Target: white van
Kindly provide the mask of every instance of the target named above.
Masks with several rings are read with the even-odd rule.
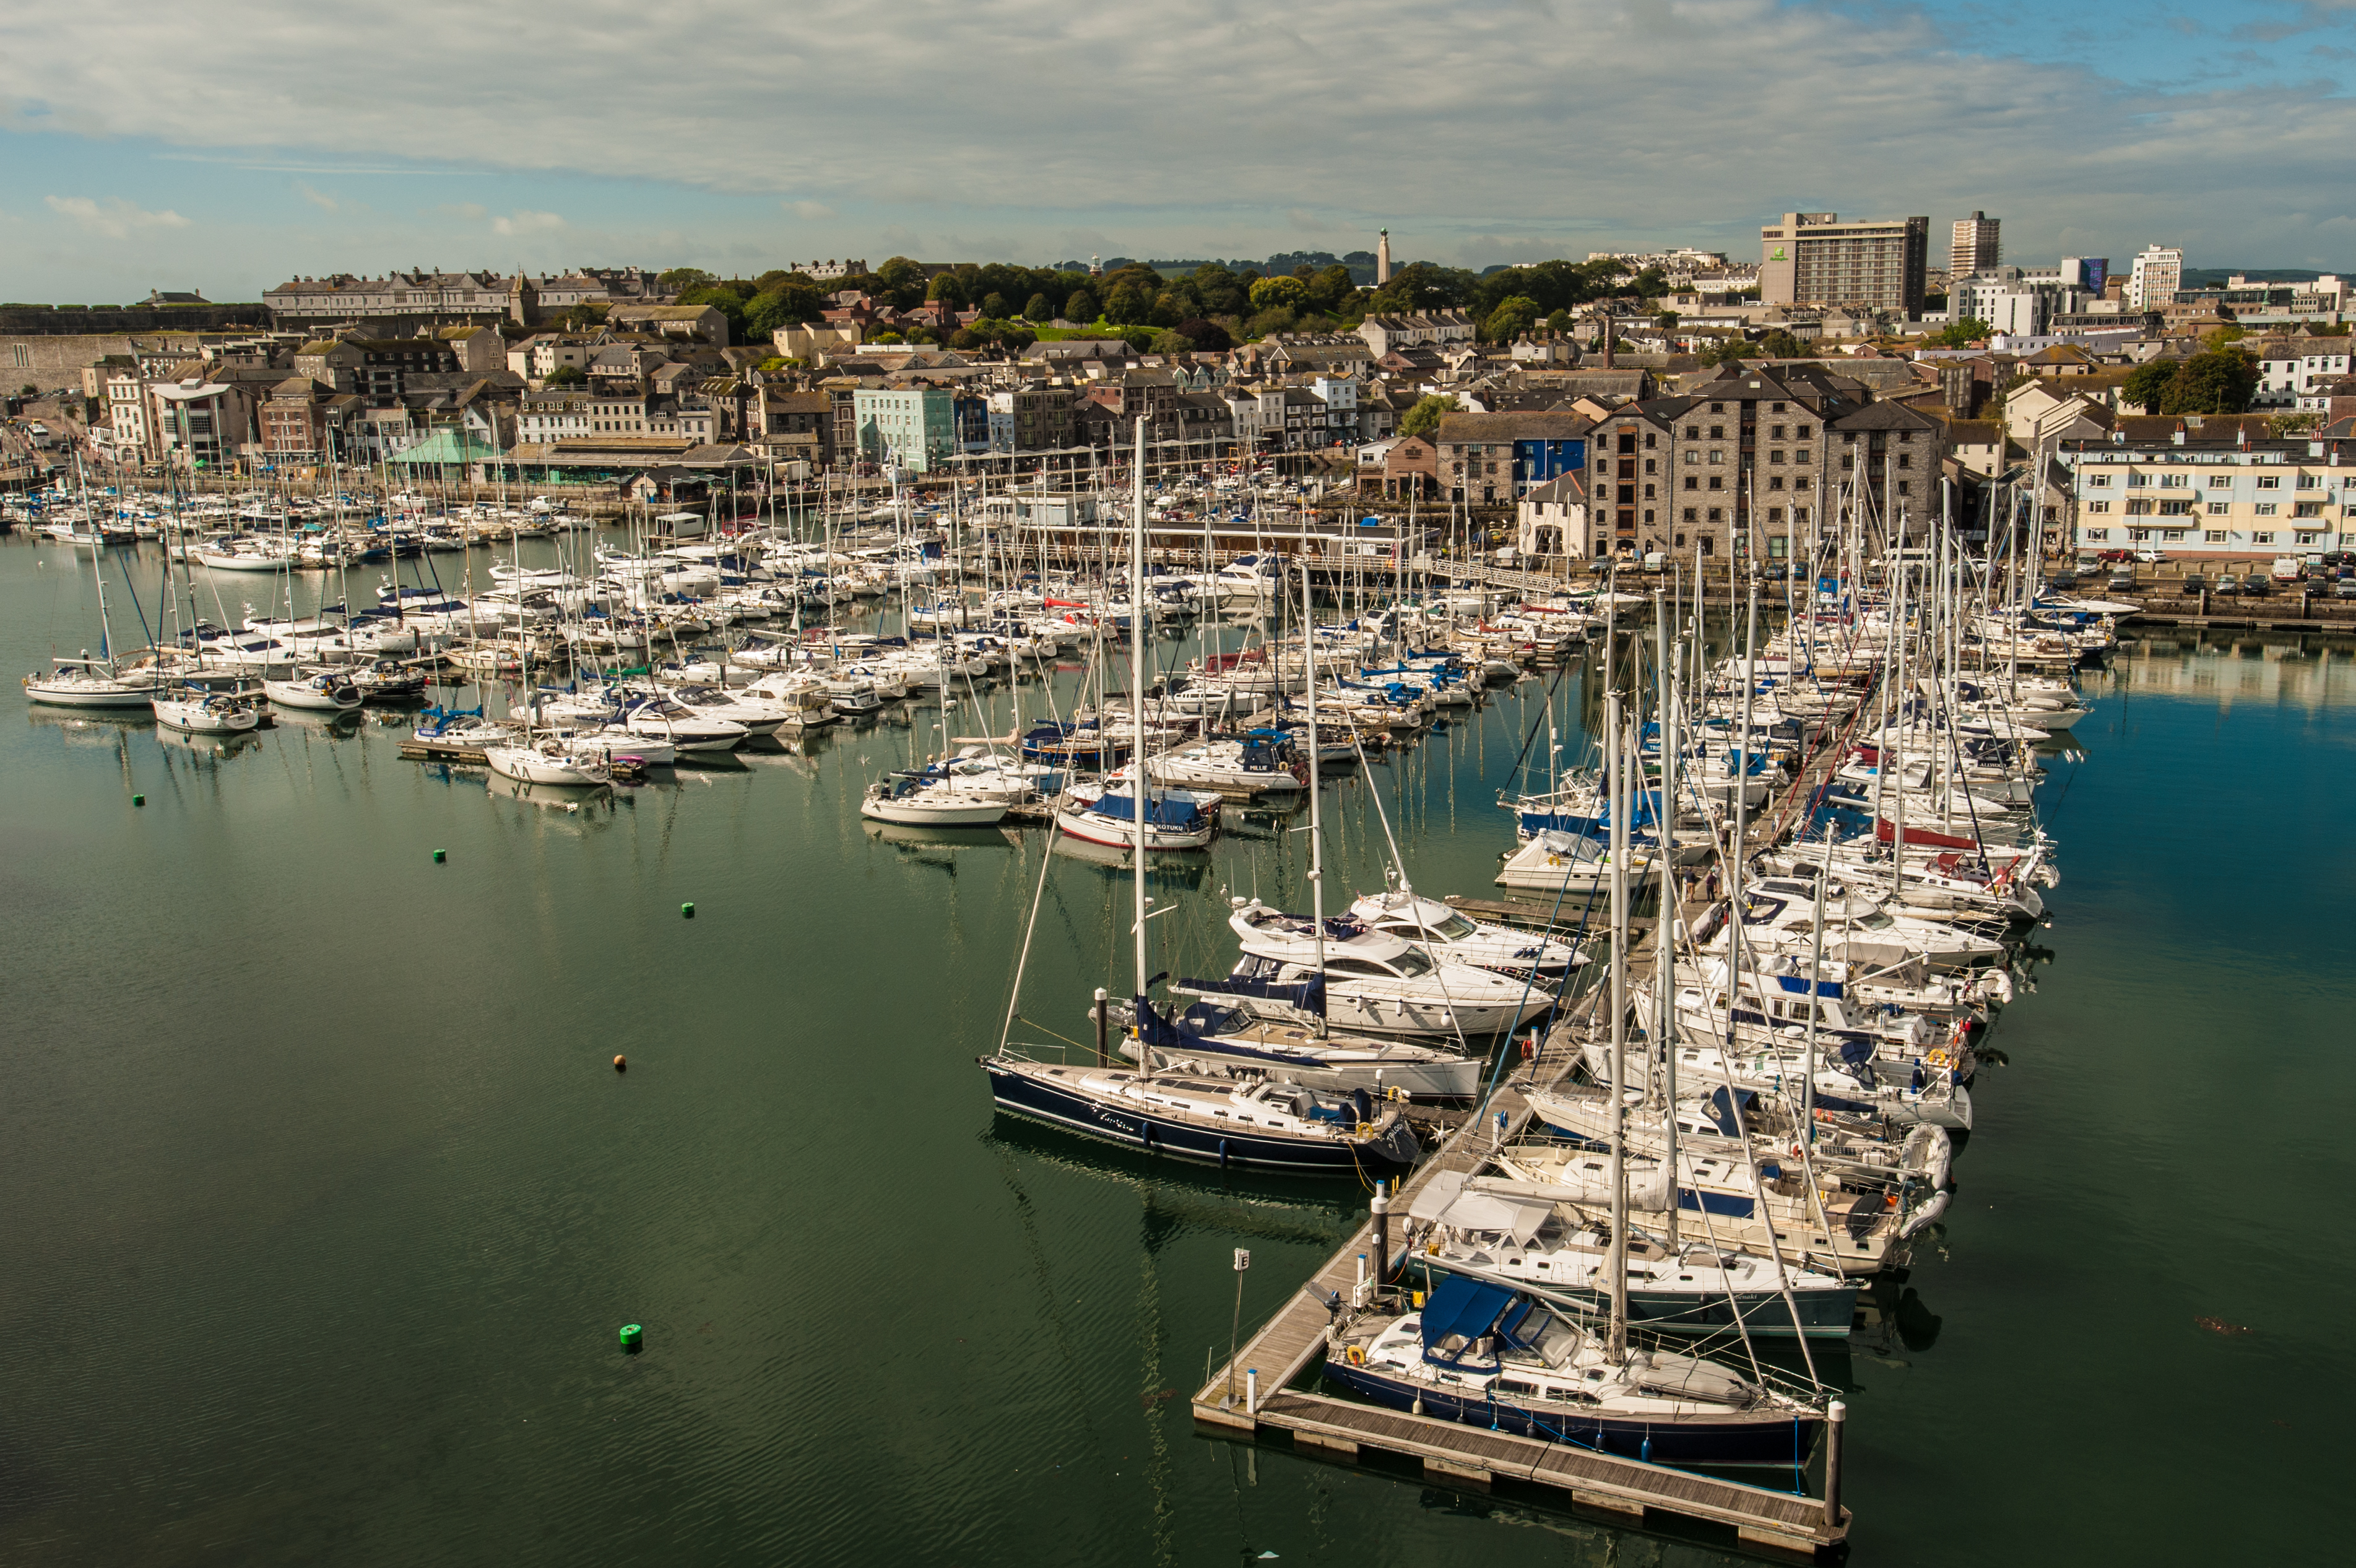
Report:
[[[2272,564],[2271,575],[2276,582],[2290,582],[2298,580],[2302,575],[2302,566],[2297,557],[2286,555],[2276,557]]]

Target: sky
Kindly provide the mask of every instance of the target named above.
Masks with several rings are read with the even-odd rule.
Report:
[[[486,5],[479,0],[220,0],[180,5],[82,0],[0,12],[0,301],[120,304],[164,287],[245,301],[288,276],[414,267],[552,270],[633,263],[750,274],[830,257],[1046,263],[1087,256],[1255,258],[1287,250],[1368,250],[1387,225],[1398,257],[1471,266],[1687,244],[1756,260],[1758,225],[1788,209],[1932,218],[1934,266],[1953,220],[1981,209],[2003,220],[2006,259],[2025,264],[2180,244],[2190,266],[2356,268],[2356,195],[2342,150],[2356,145],[2356,0],[2079,0],[2063,7],[2001,0],[1298,0],[1282,7],[1237,0],[582,0]]]

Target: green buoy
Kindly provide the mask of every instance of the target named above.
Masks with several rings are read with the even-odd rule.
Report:
[[[619,1330],[619,1340],[622,1350],[634,1353],[642,1348],[643,1331],[641,1325],[630,1324],[622,1326]]]
[[[134,794],[133,798],[133,803],[134,807],[145,807],[145,794]]]
[[[434,863],[440,864],[445,861],[446,851],[437,848],[432,852],[432,858]]]
[[[695,915],[695,906],[691,901],[681,904],[680,909],[683,918],[692,919]]]

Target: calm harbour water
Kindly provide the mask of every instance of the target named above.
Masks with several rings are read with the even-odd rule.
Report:
[[[1229,1327],[1232,1247],[1248,1246],[1247,1332],[1356,1223],[1364,1194],[1151,1165],[993,1118],[977,1057],[996,1044],[1045,834],[900,844],[862,829],[859,789],[929,737],[929,712],[694,769],[573,813],[491,793],[481,776],[399,759],[405,718],[342,732],[294,717],[226,755],[134,726],[36,712],[1,721],[1,1178],[9,1193],[0,1273],[0,1563],[1095,1563],[1723,1562],[1723,1550],[1195,1435],[1184,1399]],[[1858,1563],[2329,1557],[2322,1500],[2348,1450],[2331,1400],[2356,1381],[2336,1306],[2356,1284],[2335,1199],[2352,1182],[2347,785],[2356,757],[2356,682],[2347,652],[2268,651],[2253,643],[2125,652],[2044,792],[2063,873],[2037,989],[2003,1017],[1949,1220],[1847,1354]],[[1330,886],[1379,885],[1385,807],[1420,890],[1483,894],[1510,829],[1493,801],[1546,698],[1536,682],[1327,793]],[[1129,983],[1124,878],[1060,855],[1049,874],[1017,1037],[1084,1036],[1089,988]],[[1225,894],[1303,901],[1299,822],[1251,824],[1159,891],[1155,967],[1215,973],[1231,961]],[[98,642],[88,558],[18,537],[0,542],[0,670]],[[1003,692],[950,717],[959,734],[1005,727]],[[1576,757],[1579,673],[1557,698]],[[625,1322],[647,1325],[645,1354],[616,1351]]]

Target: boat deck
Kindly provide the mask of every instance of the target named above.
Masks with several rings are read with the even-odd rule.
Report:
[[[1501,1479],[1535,1484],[1567,1494],[1571,1504],[1614,1512],[1633,1522],[1654,1512],[1731,1527],[1746,1547],[1808,1556],[1837,1552],[1847,1540],[1851,1516],[1837,1504],[1426,1416],[1409,1414],[1290,1386],[1323,1357],[1334,1297],[1348,1301],[1356,1286],[1360,1259],[1376,1246],[1370,1218],[1196,1391],[1191,1405],[1198,1425],[1215,1434],[1257,1437],[1267,1431],[1290,1433],[1295,1450],[1350,1457],[1370,1449],[1419,1459],[1428,1477],[1452,1485],[1486,1486]],[[1406,1262],[1406,1216],[1417,1195],[1441,1172],[1475,1172],[1496,1145],[1519,1134],[1531,1114],[1527,1102],[1514,1086],[1505,1084],[1456,1127],[1430,1158],[1400,1183],[1391,1198],[1392,1251],[1384,1277],[1394,1276]],[[1602,992],[1592,988],[1563,1011],[1532,1060],[1517,1064],[1516,1082],[1549,1088],[1572,1071],[1587,1031],[1595,1025]],[[1753,853],[1789,826],[1844,750],[1855,723],[1809,757],[1784,792],[1753,819],[1749,847]],[[1447,902],[1467,914],[1538,928],[1555,925],[1544,907],[1453,897]],[[1652,946],[1632,920],[1627,970],[1632,983],[1651,972]],[[1609,932],[1590,927],[1585,935],[1601,949]],[[1680,917],[1694,919],[1706,904],[1688,901]]]

